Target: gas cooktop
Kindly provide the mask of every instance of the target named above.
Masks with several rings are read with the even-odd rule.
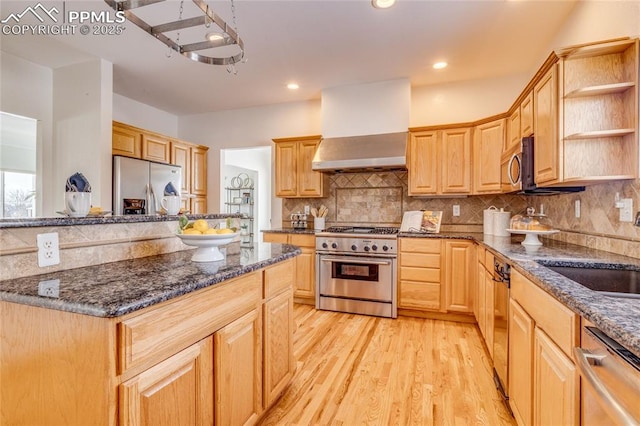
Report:
[[[357,234],[380,234],[391,235],[399,233],[399,228],[393,227],[372,227],[350,226],[333,226],[335,227],[330,227],[323,231],[325,233],[334,233]]]

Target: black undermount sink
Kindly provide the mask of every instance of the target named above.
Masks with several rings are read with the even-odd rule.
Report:
[[[549,269],[574,281],[589,289],[602,293],[609,296],[635,298],[640,298],[640,271],[631,269],[615,269],[591,267],[565,266],[560,266],[546,265],[541,262],[541,264]]]

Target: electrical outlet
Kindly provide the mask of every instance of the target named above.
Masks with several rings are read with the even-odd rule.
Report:
[[[38,258],[38,266],[41,267],[55,265],[60,263],[59,245],[58,233],[49,233],[45,234],[37,234]]]
[[[55,279],[53,280],[47,280],[39,282],[38,291],[38,295],[48,297],[55,298],[59,298],[59,291],[60,279]]]
[[[453,205],[453,216],[455,217],[460,216],[460,206],[458,205]]]
[[[304,214],[309,215],[310,213],[310,207],[309,205],[305,205],[304,208]]]
[[[620,216],[619,218],[620,222],[633,222],[633,199],[629,198],[621,199],[623,205],[620,211]]]
[[[580,200],[575,200],[575,218],[580,218],[581,214],[581,204]]]

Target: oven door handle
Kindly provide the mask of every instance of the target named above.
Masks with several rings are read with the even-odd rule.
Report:
[[[341,262],[358,264],[369,265],[373,264],[374,265],[389,265],[393,262],[390,260],[386,261],[366,260],[355,260],[347,258],[329,258],[323,257],[320,262]]]
[[[574,354],[576,361],[576,365],[580,375],[590,386],[606,406],[611,409],[606,411],[617,418],[620,424],[635,424],[639,421],[622,406],[618,400],[613,396],[604,384],[598,377],[594,371],[592,366],[598,366],[607,355],[593,354],[578,347],[574,347]]]

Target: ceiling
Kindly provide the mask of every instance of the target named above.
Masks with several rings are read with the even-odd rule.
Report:
[[[324,88],[402,78],[408,78],[413,87],[526,73],[532,73],[547,53],[551,42],[578,0],[462,1],[400,0],[390,9],[374,9],[369,0],[296,0],[282,1],[260,0],[235,0],[238,31],[245,44],[246,63],[236,64],[237,74],[229,73],[225,67],[194,62],[174,52],[169,58],[169,48],[129,22],[121,35],[86,35],[35,37],[4,35],[0,38],[2,50],[54,68],[96,56],[113,62],[114,92],[179,116],[287,102],[319,99]],[[152,24],[178,20],[180,1],[169,0],[164,3],[146,7],[138,13]],[[103,1],[67,1],[66,7],[78,10],[111,10]],[[233,24],[230,1],[208,1],[209,5],[228,23]],[[2,19],[36,1],[3,1],[0,5]],[[183,18],[195,14],[195,7],[190,0],[185,0]],[[438,60],[446,60],[450,65],[443,70],[434,70],[431,65]],[[301,86],[297,91],[287,90],[286,85],[293,80]],[[63,2],[40,1],[45,5]]]

